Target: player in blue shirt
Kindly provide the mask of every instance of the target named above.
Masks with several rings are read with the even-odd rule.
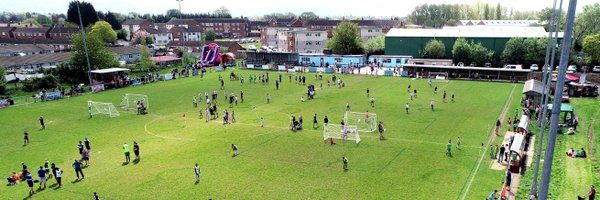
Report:
[[[33,186],[34,184],[32,175],[28,172],[27,172],[25,176],[25,178],[29,187],[29,194],[30,196],[34,194]]]
[[[83,154],[84,146],[82,142],[83,141],[79,141],[79,144],[77,145],[80,155]]]
[[[318,128],[319,127],[317,119],[317,115],[316,112],[313,116],[313,128]]]
[[[86,148],[88,152],[91,150],[90,142],[86,136],[84,139],[85,148]]]
[[[76,172],[77,178],[78,180],[79,178],[79,174],[81,174],[82,178],[85,178],[82,170],[82,163],[77,160],[74,160],[74,163],[72,165]]]
[[[40,179],[40,187],[39,185],[40,189],[43,183],[44,187],[45,189],[46,187],[46,170],[41,166],[40,165],[38,172],[37,170],[38,176]]]

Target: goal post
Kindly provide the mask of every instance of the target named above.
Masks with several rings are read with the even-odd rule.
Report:
[[[334,124],[327,124],[329,125],[325,126],[323,131],[324,135],[324,140],[328,140],[330,138],[338,139],[343,140],[354,140],[357,144],[361,141],[358,128],[356,126],[352,125],[345,125],[345,126]]]
[[[431,79],[433,79],[433,82],[441,82],[445,83],[449,82],[449,77],[447,72],[430,72],[429,74]]]
[[[148,97],[147,95],[139,94],[128,94],[130,93],[123,95],[122,101],[120,105],[120,107],[126,110],[133,109],[131,108],[136,108],[137,102],[140,101],[143,103],[146,108],[149,108],[149,102]]]
[[[104,114],[111,116],[109,117],[116,117],[120,116],[120,114],[116,108],[113,104],[113,103],[100,102],[88,101],[88,109],[92,112],[89,114],[93,115]]]
[[[352,125],[357,127],[358,131],[365,132],[373,132],[376,130],[377,126],[377,114],[375,113],[366,113],[354,112],[346,111],[344,115],[344,123],[347,125]]]

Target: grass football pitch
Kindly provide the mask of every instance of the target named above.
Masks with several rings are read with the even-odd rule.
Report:
[[[264,71],[234,70],[238,74],[242,74],[247,81],[244,85],[228,79],[230,71],[220,73],[225,80],[225,90],[219,90],[218,73],[209,73],[203,79],[192,77],[74,97],[56,101],[19,106],[0,110],[0,148],[0,171],[4,178],[21,169],[20,163],[25,162],[36,177],[36,172],[46,158],[63,169],[63,188],[56,188],[54,179],[48,180],[48,189],[40,190],[36,182],[34,199],[86,199],[96,192],[104,199],[410,199],[483,199],[492,191],[499,188],[504,173],[489,168],[490,162],[486,155],[481,163],[480,158],[490,138],[490,131],[506,105],[512,110],[522,88],[520,84],[465,81],[453,81],[428,86],[427,81],[395,77],[339,76],[345,83],[345,87],[327,86],[326,79],[331,79],[332,74],[324,74],[324,80],[316,80],[313,73],[283,75],[279,91],[274,88],[278,72],[269,72],[270,80],[268,85],[248,83],[248,74],[261,75]],[[315,112],[321,125],[324,115],[328,116],[331,123],[339,124],[343,117],[346,102],[350,103],[351,111],[376,113],[387,129],[386,140],[380,141],[376,133],[360,133],[362,141],[358,146],[352,141],[338,141],[333,147],[323,140],[322,126],[312,129],[312,116]],[[98,115],[91,119],[87,119],[87,101],[112,102],[117,108],[124,93],[148,94],[150,105],[148,115],[136,115],[135,111],[119,110],[121,116],[114,118]],[[199,92],[218,90],[218,108],[221,116],[224,109],[235,111],[237,123],[223,126],[221,118],[208,122],[198,117],[198,109],[206,105],[201,100],[197,109],[192,106],[192,98]],[[87,136],[91,142],[91,165],[84,169],[85,179],[75,182],[76,177],[71,165],[74,159],[80,159],[76,144]],[[0,187],[1,199],[22,199],[28,196],[27,184],[23,182],[16,186]],[[140,144],[141,162],[124,164],[123,142],[132,145],[135,140]],[[295,84],[295,75],[306,75],[307,84],[316,85],[316,96],[314,100],[299,101],[306,93],[306,86]],[[244,90],[244,101],[230,109],[224,98],[224,91],[239,93]],[[288,129],[290,114],[304,117],[304,130],[293,132]],[[450,138],[455,146],[457,137],[461,138],[462,150],[452,149],[452,157],[446,156],[446,144]],[[201,183],[195,184],[194,163],[201,166]],[[415,99],[410,101],[407,89],[408,84],[418,91]],[[349,171],[342,170],[341,156],[349,157]],[[23,146],[23,130],[29,131],[30,145]],[[239,145],[240,155],[232,157],[231,143]],[[368,87],[375,99],[375,107],[371,107],[366,92]],[[41,131],[37,118],[44,115],[47,127]],[[406,114],[404,108],[405,102],[410,104],[410,112]],[[446,103],[441,102],[443,91],[447,91]],[[265,118],[265,127],[260,128],[260,116]],[[435,111],[430,110],[430,101],[435,100]],[[271,95],[270,104],[266,103],[266,93]],[[450,102],[451,93],[455,94],[456,102]],[[438,86],[438,94],[434,95],[434,86]]]

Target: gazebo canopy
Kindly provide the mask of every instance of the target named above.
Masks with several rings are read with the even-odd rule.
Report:
[[[570,113],[574,112],[574,107],[570,105],[566,104],[561,104],[561,108],[560,112],[572,112]],[[551,111],[553,107],[553,105],[552,104],[548,104],[547,107],[548,109],[546,110]]]
[[[121,68],[108,68],[106,69],[92,70],[91,73],[96,74],[103,74],[119,72],[130,71],[129,69]]]

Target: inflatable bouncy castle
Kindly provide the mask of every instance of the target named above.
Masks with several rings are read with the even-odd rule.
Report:
[[[203,46],[200,60],[198,62],[204,67],[210,67],[219,65],[221,62],[221,58],[220,47],[215,43],[211,43],[204,46]]]

